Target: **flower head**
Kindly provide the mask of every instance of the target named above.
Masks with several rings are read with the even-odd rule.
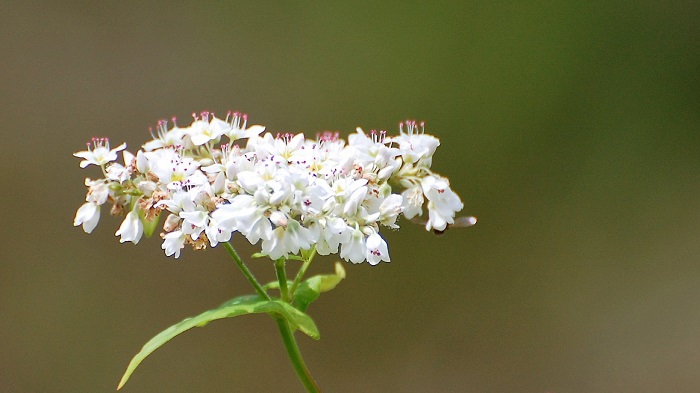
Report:
[[[401,124],[398,136],[391,137],[384,131],[364,132],[360,127],[344,141],[337,132],[323,132],[312,141],[300,133],[262,134],[266,127],[258,125],[247,126],[248,115],[230,111],[223,121],[207,111],[195,116],[190,126],[182,128],[161,120],[153,137],[135,154],[124,151],[124,165],[116,163],[117,153],[125,149],[125,143],[111,150],[107,138],[94,139],[88,150],[76,153],[83,167],[93,164],[101,166],[105,179],[85,179],[88,190],[86,201],[77,211],[74,223],[90,233],[99,221],[100,205],[112,202],[112,214],[126,214],[116,234],[122,242],[138,243],[144,233],[150,235],[161,211],[166,209],[170,213],[163,227],[162,248],[168,256],[179,257],[186,244],[197,250],[228,241],[237,231],[252,244],[261,243],[261,252],[273,259],[287,258],[313,248],[321,255],[335,254],[352,263],[368,262],[373,265],[390,261],[388,246],[380,232],[381,227],[399,229],[398,218],[402,214],[410,219],[429,211],[425,221],[426,230],[443,231],[455,222],[455,214],[464,207],[459,197],[450,187],[448,179],[431,171],[432,158],[440,143],[436,137],[426,134],[424,124],[410,121]]]

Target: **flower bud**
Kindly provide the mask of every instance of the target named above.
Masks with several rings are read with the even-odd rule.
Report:
[[[180,221],[180,217],[178,215],[174,214],[170,214],[165,221],[163,228],[165,232],[171,232],[175,230],[179,225]]]
[[[153,193],[157,188],[157,184],[151,181],[142,181],[138,183],[137,188],[147,197],[151,197]]]

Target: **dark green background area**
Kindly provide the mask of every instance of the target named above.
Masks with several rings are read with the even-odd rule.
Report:
[[[699,6],[687,2],[630,2],[629,6],[576,1],[415,3],[348,3],[202,2],[190,7],[169,2],[13,2],[0,5],[0,149],[3,247],[0,252],[0,392],[112,392],[130,359],[148,339],[169,325],[251,290],[222,248],[184,252],[179,260],[165,258],[157,238],[120,246],[114,235],[120,221],[105,214],[92,236],[72,227],[73,215],[84,199],[83,177],[100,175],[94,168],[82,171],[73,155],[92,136],[109,136],[115,145],[125,140],[132,151],[149,138],[148,130],[158,119],[178,116],[187,125],[190,112],[240,110],[273,132],[353,131],[357,127],[394,131],[405,117],[427,121],[427,131],[442,139],[432,167],[447,177],[465,202],[465,213],[480,217],[477,226],[436,237],[404,221],[400,232],[385,231],[393,262],[376,267],[346,264],[348,279],[309,308],[321,331],[321,341],[298,337],[308,365],[325,392],[700,392],[700,18]],[[124,392],[301,392],[272,320],[262,315],[216,322],[178,337],[144,361],[126,386]],[[272,264],[260,259],[251,264],[260,279],[272,280]],[[318,259],[313,272],[331,271],[335,257]],[[256,250],[236,238],[242,255]]]

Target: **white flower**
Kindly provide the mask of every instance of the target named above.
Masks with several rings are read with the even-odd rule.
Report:
[[[168,121],[164,120],[160,120],[157,125],[157,135],[152,135],[153,139],[143,145],[143,149],[148,152],[165,147],[169,147],[173,148],[178,147],[186,147],[187,129],[180,128],[175,125],[172,129],[167,130]],[[175,122],[174,117],[172,122]]]
[[[98,180],[94,181],[88,178],[89,179],[85,179],[85,184],[89,189],[86,197],[86,201],[93,203],[97,205],[101,205],[105,203],[109,196],[109,190],[108,183],[102,180]]]
[[[422,206],[424,202],[424,197],[422,188],[419,186],[414,186],[404,190],[401,194],[403,198],[402,202],[403,212],[404,216],[409,219],[422,214]]]
[[[137,213],[136,209],[134,209],[126,215],[126,216],[115,235],[120,237],[120,243],[123,243],[129,241],[137,245],[143,234],[143,225]]]
[[[173,256],[173,254],[176,259],[180,256],[181,250],[184,246],[186,235],[179,230],[168,233],[164,235],[164,241],[161,247],[165,252],[166,256]]]
[[[306,153],[301,151],[305,141],[303,134],[294,135],[289,133],[280,135],[273,137],[271,133],[267,133],[262,137],[250,137],[247,148],[255,152],[260,159],[265,159],[272,157],[273,161],[282,160],[286,162],[294,162],[296,156],[302,157]]]
[[[433,136],[424,133],[424,123],[420,123],[420,133],[418,127],[415,121],[410,120],[400,124],[400,135],[396,137],[391,138],[391,141],[398,143],[402,155],[406,163],[415,163],[422,159],[427,160],[431,159],[435,151],[440,144],[439,140]],[[406,127],[406,132],[403,128],[404,124]],[[428,161],[428,168],[431,162]]]
[[[377,233],[375,233],[368,236],[366,240],[366,258],[368,262],[372,265],[376,265],[382,261],[390,262],[387,245],[383,238]]]
[[[211,247],[216,247],[219,242],[226,242],[230,240],[232,235],[232,231],[220,226],[218,222],[214,218],[210,218],[208,224],[205,228],[205,233],[210,242]]]
[[[289,219],[286,226],[279,226],[272,231],[272,236],[268,239],[264,239],[262,243],[262,253],[268,255],[271,259],[275,260],[281,257],[287,257],[290,253],[295,255],[299,253],[300,249],[310,249],[313,240],[311,231],[304,227],[302,227],[297,221]]]
[[[258,136],[260,134],[265,130],[265,127],[260,125],[253,125],[247,129],[247,115],[237,112],[231,113],[230,111],[227,115],[227,121],[230,125],[224,134],[232,141]]]
[[[317,252],[321,255],[326,255],[338,253],[339,244],[344,244],[348,242],[353,232],[353,228],[349,227],[343,219],[338,217],[329,217],[321,219],[317,223],[312,226],[312,230],[319,232],[316,236],[318,239],[316,246]]]
[[[148,165],[153,173],[157,176],[160,182],[172,189],[183,186],[187,182],[193,185],[200,185],[207,182],[206,176],[198,169],[201,164],[190,157],[183,157],[175,150],[168,148],[145,153],[148,160]]]
[[[212,217],[216,220],[223,229],[230,230],[237,230],[246,237],[251,244],[255,244],[261,239],[269,239],[272,235],[272,225],[269,220],[265,215],[266,209],[258,205],[253,197],[249,195],[237,195],[230,204],[226,204],[219,207],[212,213]]]
[[[189,128],[188,133],[190,135],[192,143],[196,146],[200,146],[210,142],[216,142],[232,127],[224,121],[217,118],[208,112],[201,112],[201,118],[193,114],[195,120]]]
[[[349,240],[341,245],[340,257],[353,263],[358,264],[365,260],[366,251],[365,236],[359,228],[355,228],[352,232]]]
[[[92,164],[100,166],[104,166],[108,163],[117,159],[117,152],[125,149],[127,144],[123,143],[110,151],[109,138],[92,138],[92,148],[89,142],[87,145],[87,150],[78,152],[73,154],[76,157],[83,158],[84,160],[80,162],[80,167],[84,168]]]
[[[106,178],[110,180],[117,181],[123,183],[131,177],[132,173],[132,164],[134,161],[134,155],[127,151],[122,151],[125,165],[123,166],[117,163],[113,163],[109,165],[106,171]]]
[[[99,222],[100,214],[100,207],[97,203],[87,202],[78,209],[78,210],[74,219],[74,226],[82,225],[83,230],[87,233],[91,233]]]
[[[223,121],[204,111],[186,129],[160,121],[153,139],[134,155],[125,150],[125,144],[110,150],[108,139],[94,139],[87,151],[74,153],[82,159],[80,166],[99,165],[104,178],[84,181],[88,189],[85,203],[76,214],[74,225],[82,225],[86,232],[92,231],[98,223],[101,205],[110,202],[114,214],[128,213],[116,233],[121,242],[138,242],[157,217],[164,209],[171,213],[165,221],[162,247],[166,255],[178,257],[185,243],[198,250],[206,248],[206,240],[213,247],[229,240],[238,231],[253,245],[262,241],[261,252],[274,259],[296,255],[313,247],[321,255],[335,254],[352,263],[368,262],[373,265],[389,260],[388,246],[380,232],[381,227],[398,228],[397,217],[403,213],[409,220],[423,214],[423,206],[427,201],[428,217],[425,228],[440,231],[455,223],[455,213],[463,207],[461,200],[449,187],[449,181],[431,170],[432,157],[441,142],[411,120],[401,124],[399,136],[389,138],[384,131],[366,133],[360,128],[348,137],[347,143],[335,132],[323,132],[314,140],[306,140],[303,134],[262,134],[266,127],[258,125],[248,127],[246,114],[229,113]],[[115,162],[118,152],[123,150],[124,165]],[[245,147],[234,141],[247,138]],[[222,143],[222,135],[229,137]]]
[[[398,169],[398,166],[393,165],[393,158],[401,154],[400,150],[389,147],[385,145],[386,131],[380,131],[370,130],[370,136],[366,135],[362,129],[358,127],[355,134],[351,134],[348,138],[349,142],[349,147],[353,148],[356,152],[356,159],[361,162],[364,166],[371,164],[377,169],[382,169],[391,164],[388,172],[389,176],[393,170]],[[387,177],[386,170],[382,175]]]
[[[436,230],[440,231],[445,230],[448,224],[454,223],[454,219],[455,213],[464,207],[458,195],[453,192],[449,186],[449,181],[445,178],[433,175],[424,178],[421,184],[424,193],[429,201],[428,205],[429,219],[426,225],[426,230]]]
[[[208,222],[209,217],[208,212],[199,210],[195,210],[191,211],[183,211],[178,214],[183,220],[181,224],[182,232],[191,236],[195,240],[199,238],[199,236],[204,230]]]
[[[395,223],[399,215],[403,210],[402,206],[403,200],[402,195],[392,194],[385,198],[379,207],[380,216],[379,221],[381,224],[394,229],[399,228]]]

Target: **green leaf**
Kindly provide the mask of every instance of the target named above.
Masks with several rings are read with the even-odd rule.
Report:
[[[294,298],[293,303],[296,308],[305,312],[309,305],[319,297],[321,293],[329,291],[335,288],[340,281],[345,278],[345,271],[340,262],[337,262],[335,266],[335,274],[321,275],[314,276],[300,283],[294,294]]]
[[[215,320],[249,314],[260,313],[279,314],[289,321],[290,325],[315,339],[321,338],[313,320],[306,314],[298,310],[291,305],[280,300],[265,300],[256,295],[248,295],[232,299],[213,309],[204,312],[194,317],[187,318],[163,331],[154,337],[144,345],[140,352],[136,354],[129,364],[117,388],[122,388],[134,371],[145,358],[174,337],[194,327],[202,327]]]
[[[276,290],[280,288],[280,284],[279,281],[273,281],[262,285],[263,289],[267,290],[270,289]],[[287,282],[288,287],[289,286],[291,286],[293,282],[289,280]]]

